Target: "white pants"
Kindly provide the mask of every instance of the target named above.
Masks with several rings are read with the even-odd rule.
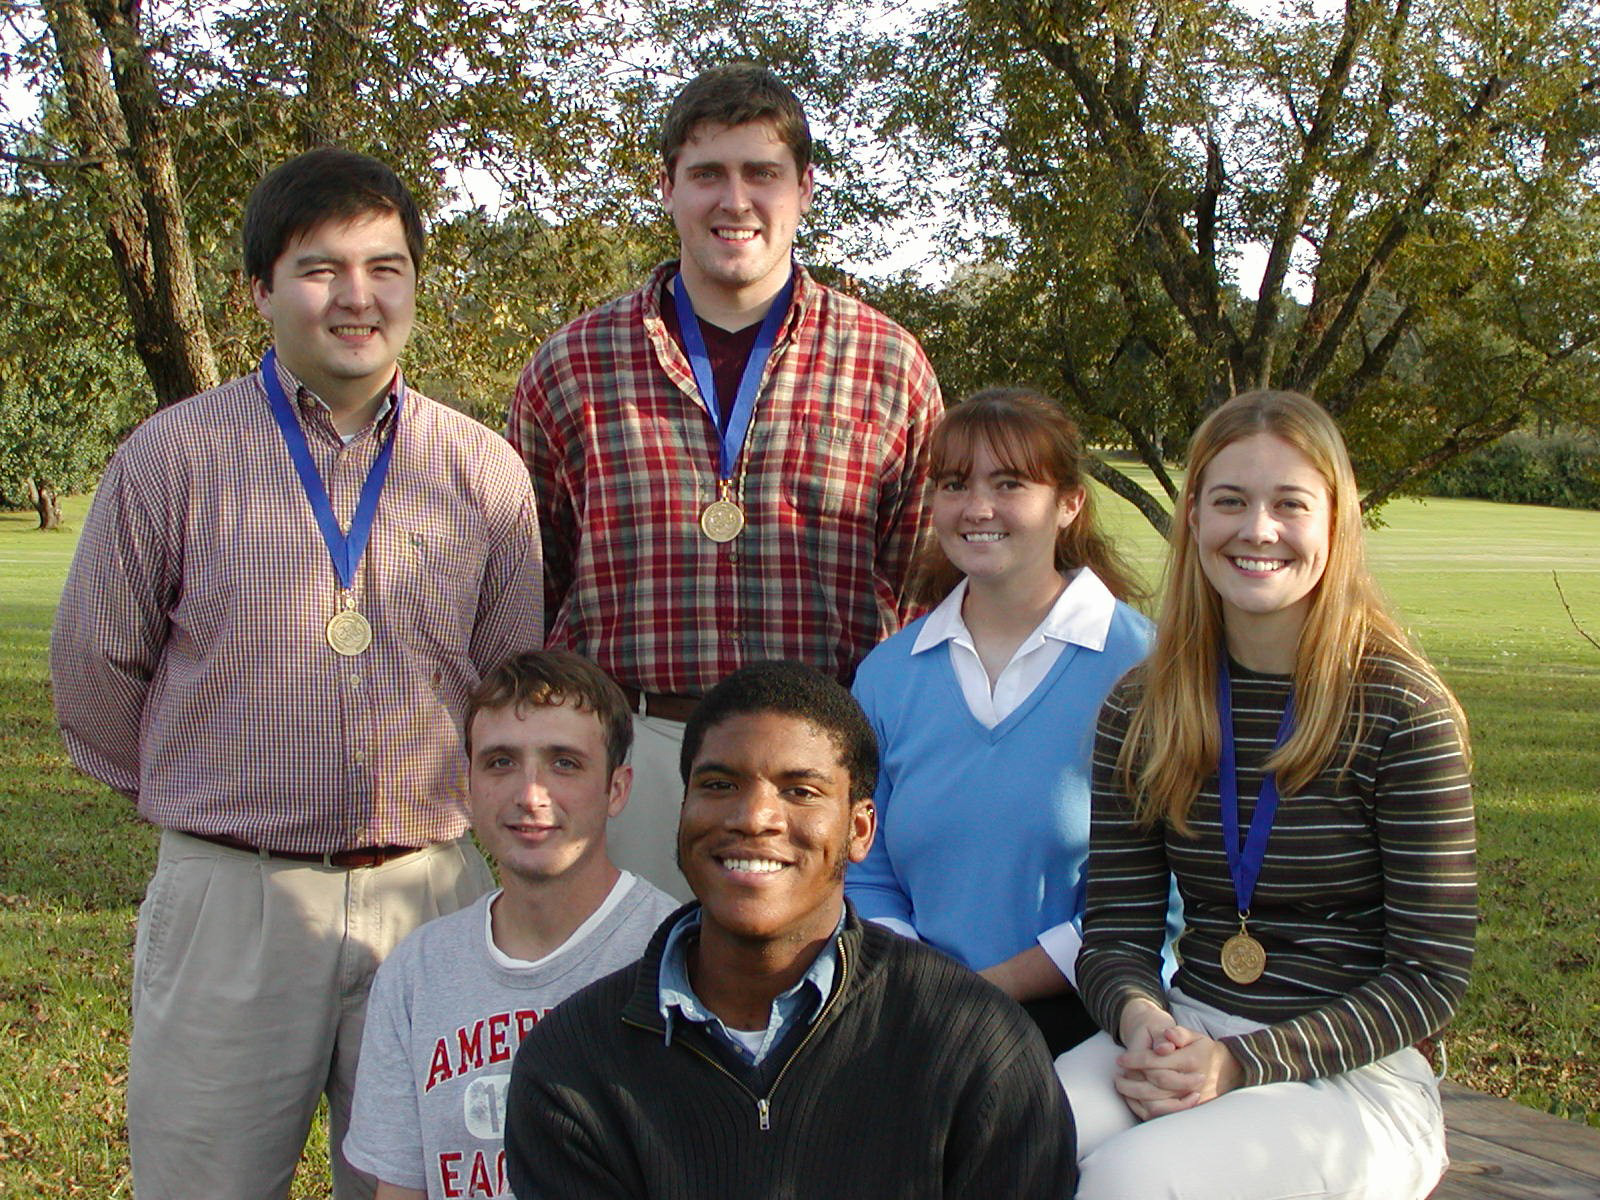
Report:
[[[1192,1109],[1139,1123],[1112,1085],[1116,1059],[1123,1049],[1104,1032],[1057,1058],[1056,1071],[1069,1098],[1077,1126],[1081,1176],[1079,1200],[1420,1200],[1435,1186],[1446,1165],[1444,1127],[1436,1080],[1422,1055],[1409,1047],[1361,1068],[1325,1078],[1237,1089]],[[1217,1037],[1251,1032],[1263,1025],[1188,999],[1175,989],[1169,1009],[1180,1025]]]
[[[607,852],[614,864],[643,877],[681,902],[693,897],[676,863],[677,828],[684,792],[679,764],[684,728],[682,721],[633,715],[634,740],[629,759],[634,771],[629,801],[623,812],[607,824]]]
[[[157,868],[140,909],[134,952],[133,1022],[127,1102],[133,1173],[137,1200],[273,1200],[287,1195],[320,1096],[328,1095],[335,1195],[342,1200],[371,1196],[375,1183],[349,1166],[339,1151],[347,1127],[369,984],[380,961],[420,923],[468,904],[492,885],[487,866],[469,839],[430,847],[381,866],[346,870],[265,857],[167,831],[162,836]]]

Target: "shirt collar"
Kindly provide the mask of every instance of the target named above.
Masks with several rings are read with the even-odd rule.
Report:
[[[283,364],[281,357],[274,357],[280,384],[286,396],[293,396],[302,402],[307,402],[331,415],[331,407]],[[385,395],[368,426],[376,427],[394,410],[396,399],[403,393],[404,383],[402,373],[397,364]],[[340,435],[347,442],[360,434]]]
[[[1028,641],[1047,638],[1099,651],[1104,650],[1116,604],[1115,597],[1089,567],[1079,568]],[[960,612],[969,584],[964,577],[945,599],[928,614],[912,648],[911,654],[920,654],[953,639],[971,647],[972,638]]]
[[[665,1044],[671,1045],[674,1019],[679,1016],[698,1024],[713,1024],[720,1028],[730,1043],[735,1042],[720,1019],[706,1007],[694,991],[688,977],[687,954],[689,944],[700,928],[702,909],[696,906],[678,919],[668,935],[662,951],[658,981],[658,1010],[663,1019]],[[783,1008],[792,1012],[804,988],[811,988],[814,994],[810,1020],[814,1020],[833,988],[838,964],[838,938],[844,926],[846,916],[842,913],[838,924],[808,969],[795,984],[775,998],[773,1005],[774,1016]],[[773,1024],[769,1017],[769,1043],[772,1039]]]
[[[818,295],[820,287],[796,258],[792,260],[794,286],[788,314],[778,328],[776,343],[782,343],[792,330],[799,326]],[[643,317],[647,324],[662,323],[662,336],[666,336],[662,308],[662,297],[679,271],[681,260],[670,260],[656,267],[643,289]]]

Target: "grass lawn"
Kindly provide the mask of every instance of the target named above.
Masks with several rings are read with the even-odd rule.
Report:
[[[1370,541],[1377,573],[1396,606],[1459,693],[1472,719],[1476,741],[1483,913],[1476,978],[1448,1041],[1452,1075],[1465,1083],[1600,1127],[1600,707],[1600,654],[1573,631],[1551,581],[1555,570],[1585,627],[1600,637],[1600,514],[1438,500],[1390,504]],[[31,514],[0,514],[0,813],[0,1038],[13,1048],[0,1082],[0,1196],[129,1197],[122,1101],[129,1021],[126,1010],[134,913],[155,854],[155,838],[124,801],[69,769],[50,716],[45,655],[52,614],[87,501],[66,501],[67,532],[36,533]],[[1131,509],[1111,499],[1105,517],[1130,539],[1155,578],[1161,556],[1160,543]],[[296,1198],[329,1195],[322,1171],[306,1170],[296,1186]]]

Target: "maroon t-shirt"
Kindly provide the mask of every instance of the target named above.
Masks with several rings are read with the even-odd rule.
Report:
[[[730,332],[702,320],[698,322],[711,365],[717,396],[705,398],[709,410],[715,414],[719,430],[725,434],[743,371],[757,339],[762,321],[758,320],[742,329]],[[688,356],[688,351],[684,343],[671,282],[663,288],[661,307],[662,316],[669,333]]]

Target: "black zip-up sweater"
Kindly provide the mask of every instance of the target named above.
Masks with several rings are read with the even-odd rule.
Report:
[[[683,910],[663,922],[640,961],[581,990],[546,1017],[527,1035],[515,1059],[506,1116],[508,1179],[518,1200],[828,1200],[969,1197],[979,1200],[1067,1200],[1077,1189],[1076,1140],[1071,1115],[1038,1029],[1004,994],[953,960],[848,913],[839,939],[840,969],[833,993],[806,1034],[787,1039],[760,1075],[733,1070],[709,1044],[676,1028],[669,1047],[658,1005],[659,966],[666,935]]]

